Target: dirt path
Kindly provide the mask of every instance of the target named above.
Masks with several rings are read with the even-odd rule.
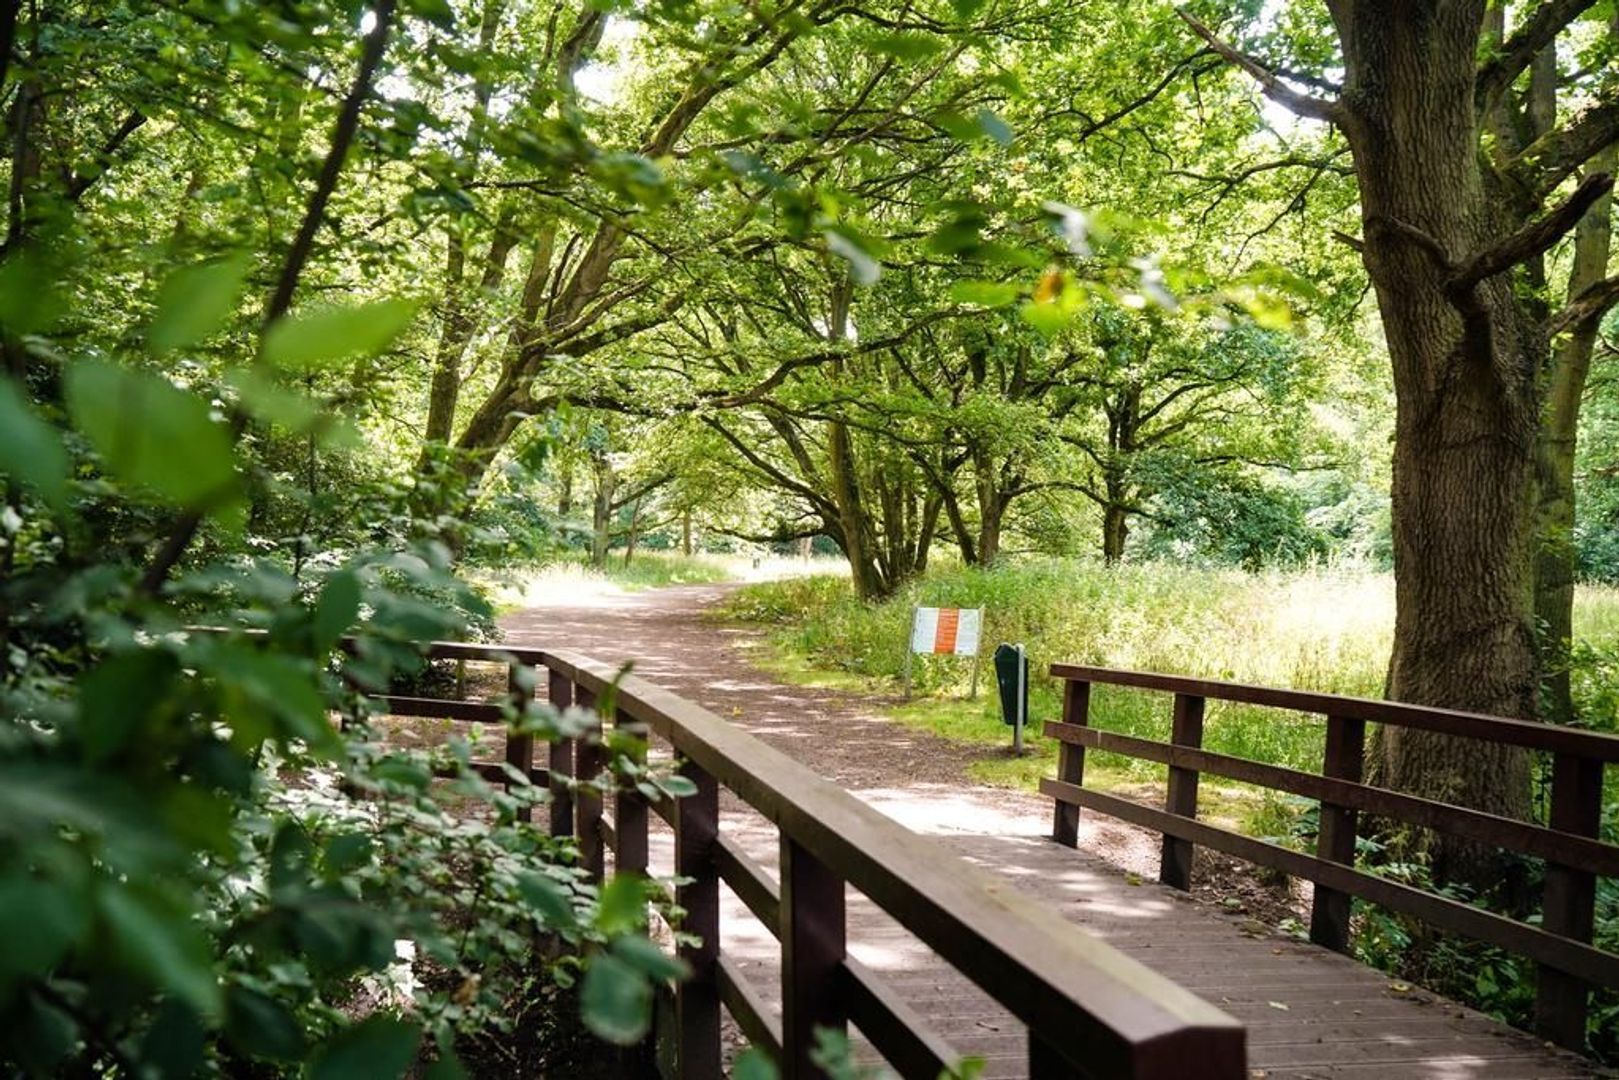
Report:
[[[714,621],[707,614],[735,585],[673,586],[636,593],[562,597],[502,617],[508,643],[570,648],[610,662],[634,662],[636,673],[699,703],[788,754],[918,832],[943,836],[1044,836],[1050,826],[1051,802],[1034,794],[975,784],[968,777],[968,767],[986,751],[897,724],[878,711],[885,701],[832,690],[783,685],[755,665],[767,646],[759,630]],[[1157,840],[1132,827],[1087,819],[1084,848],[1136,873],[1156,872]]]

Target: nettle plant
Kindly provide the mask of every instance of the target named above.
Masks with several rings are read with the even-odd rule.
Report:
[[[612,1043],[633,1044],[647,1032],[655,983],[682,977],[682,966],[647,938],[653,916],[678,924],[679,914],[657,883],[626,875],[595,886],[577,869],[572,845],[526,823],[522,811],[550,797],[516,770],[500,788],[465,769],[472,749],[459,738],[429,752],[390,746],[371,697],[424,663],[412,641],[457,635],[487,606],[453,576],[445,550],[430,539],[290,554],[253,533],[251,432],[306,438],[313,454],[329,437],[327,413],[272,364],[228,365],[179,385],[154,362],[220,331],[238,303],[243,273],[229,262],[182,270],[168,284],[141,354],[78,360],[57,353],[36,287],[46,276],[10,261],[0,310],[9,371],[0,376],[0,544],[0,935],[0,1064],[29,1074],[230,1075],[396,1076],[421,1063],[436,1077],[462,1075],[461,1057],[507,1032],[515,1014],[578,1008],[587,1029]],[[377,310],[292,319],[278,346],[308,363],[384,348],[403,322],[377,334]],[[538,703],[507,714],[513,729],[543,739],[579,736],[592,717]],[[682,792],[680,779],[643,764],[644,749],[619,734],[607,746],[615,772],[665,797]],[[396,540],[397,520],[369,534]]]

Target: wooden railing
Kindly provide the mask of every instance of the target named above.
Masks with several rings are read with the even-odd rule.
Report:
[[[1619,737],[1571,728],[1371,699],[1283,690],[1203,679],[1055,663],[1050,672],[1064,682],[1063,720],[1045,724],[1045,734],[1060,741],[1057,778],[1042,781],[1042,791],[1056,799],[1054,839],[1074,847],[1081,806],[1163,833],[1161,881],[1178,889],[1189,889],[1194,845],[1206,846],[1315,883],[1309,937],[1318,944],[1345,952],[1349,943],[1352,896],[1528,957],[1538,964],[1536,1023],[1540,1034],[1570,1048],[1583,1049],[1590,988],[1619,986],[1619,955],[1592,947],[1596,877],[1619,877],[1619,847],[1599,840],[1604,766],[1619,760]],[[1552,754],[1552,788],[1548,825],[1514,820],[1362,783],[1366,724],[1392,725],[1520,747]],[[1538,928],[1457,900],[1355,868],[1357,819],[1364,812],[1545,860],[1542,922]],[[1209,700],[1249,704],[1325,717],[1325,750],[1321,775],[1203,750],[1205,705]],[[1198,783],[1203,772],[1320,801],[1319,831],[1313,856],[1196,820]],[[1090,698],[1093,683],[1168,692],[1175,695],[1169,744],[1091,727]],[[1082,786],[1087,747],[1168,765],[1167,802],[1162,810]]]
[[[696,786],[696,795],[650,804],[634,790],[615,795],[610,818],[590,782],[606,766],[599,732],[549,745],[545,765],[536,764],[533,738],[508,732],[504,762],[550,788],[549,827],[554,834],[575,836],[584,868],[599,879],[613,851],[615,871],[647,870],[649,811],[673,825],[678,904],[695,942],[678,947],[694,974],[675,988],[674,1034],[678,1076],[698,1080],[721,1076],[720,1009],[727,1009],[750,1040],[774,1056],[788,1080],[817,1075],[809,1057],[818,1027],[844,1031],[851,1022],[902,1076],[933,1079],[959,1057],[880,977],[846,953],[845,887],[858,890],[1026,1025],[1032,1077],[1245,1077],[1245,1029],[1230,1017],[889,818],[714,714],[638,677],[621,677],[608,665],[568,652],[437,642],[426,648],[432,657],[507,663],[515,704],[525,705],[521,667],[542,671],[550,703],[591,707],[610,696],[616,725],[635,725],[671,746],[680,771]],[[726,951],[719,924],[722,881],[781,942],[782,1009],[779,1017]],[[780,881],[773,880],[719,825],[719,792],[723,786],[775,825],[780,837]],[[383,698],[392,714],[502,724],[509,711],[501,704],[393,696]],[[474,769],[497,782],[507,775],[502,762],[482,762]]]

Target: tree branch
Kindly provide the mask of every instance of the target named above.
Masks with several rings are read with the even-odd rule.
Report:
[[[286,313],[290,304],[330,197],[359,124],[360,114],[388,40],[397,0],[377,0],[375,23],[363,42],[360,66],[336,121],[332,141],[296,238],[281,271],[263,322],[266,328]],[[154,597],[191,543],[202,520],[202,513],[191,509],[180,520],[141,578],[140,592]],[[239,412],[232,420],[232,438],[240,436],[247,418]]]
[[[1613,188],[1614,180],[1610,174],[1596,173],[1587,177],[1565,201],[1535,221],[1527,224],[1498,244],[1474,254],[1458,265],[1447,283],[1447,289],[1458,291],[1466,290],[1487,278],[1506,271],[1546,251],[1579,222],[1593,204]]]
[[[1502,46],[1498,54],[1482,66],[1477,76],[1475,97],[1481,112],[1488,110],[1495,101],[1530,64],[1541,51],[1553,43],[1560,32],[1582,13],[1594,5],[1595,0],[1552,0],[1537,9]]]
[[[1619,275],[1595,283],[1584,290],[1546,323],[1549,336],[1568,330],[1578,330],[1601,319],[1609,308],[1619,302]]]
[[[1536,197],[1544,197],[1603,149],[1619,142],[1619,96],[1599,101],[1566,126],[1549,132],[1530,145],[1511,163],[1514,169],[1525,171],[1531,179],[1526,185]]]
[[[1177,9],[1177,13],[1212,50],[1232,64],[1240,68],[1256,80],[1267,97],[1300,116],[1336,123],[1340,115],[1340,106],[1338,100],[1322,98],[1301,92],[1288,85],[1277,72],[1255,58],[1236,49],[1223,41],[1208,27],[1184,9]]]

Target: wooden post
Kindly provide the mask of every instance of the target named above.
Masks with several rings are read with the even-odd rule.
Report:
[[[843,879],[785,834],[781,838],[780,882],[783,1007],[782,1072],[783,1080],[809,1080],[823,1074],[811,1061],[817,1027],[844,1033],[848,1027],[844,1002],[838,990],[838,971],[846,953],[845,890]]]
[[[1362,720],[1328,715],[1323,771],[1326,776],[1358,783],[1362,777],[1364,756],[1365,724]],[[1311,942],[1340,952],[1349,951],[1352,895],[1317,884],[1314,890],[1310,926]],[[1355,863],[1358,813],[1353,809],[1322,801],[1320,808],[1316,856],[1352,867]]]
[[[549,782],[552,799],[550,809],[550,832],[553,837],[572,836],[574,829],[573,795],[568,785],[574,774],[574,739],[557,738],[549,747]],[[548,699],[553,708],[560,712],[572,706],[574,686],[567,677],[557,671],[550,671],[548,681]]]
[[[905,636],[903,668],[904,699],[909,701],[912,695],[913,651],[913,638],[915,633],[918,608],[913,605]]]
[[[532,734],[519,734],[518,729],[526,723],[526,712],[532,688],[525,688],[519,675],[522,666],[513,661],[508,666],[508,693],[516,714],[512,727],[508,728],[506,740],[505,759],[507,764],[517,769],[532,782],[532,772],[534,760],[534,742]],[[517,818],[522,821],[532,821],[532,806],[525,806],[517,812]],[[512,789],[513,784],[509,782],[504,786],[509,793]]]
[[[1594,838],[1600,833],[1603,762],[1558,752],[1554,758],[1549,827]],[[1571,1050],[1584,1051],[1589,987],[1582,979],[1544,965],[1539,968],[1536,1004],[1536,1033]],[[1595,875],[1591,873],[1548,860],[1543,899],[1543,927],[1545,931],[1590,944],[1594,923]]]
[[[576,766],[579,785],[576,802],[576,822],[580,864],[592,881],[599,881],[604,877],[605,859],[601,826],[603,807],[601,790],[598,786],[605,764],[600,716],[580,739],[576,748]],[[576,703],[582,708],[594,709],[596,701],[594,693],[582,686],[575,686]]]
[[[696,784],[696,793],[676,801],[675,848],[675,872],[685,883],[676,886],[676,902],[686,913],[682,929],[699,940],[679,945],[678,954],[691,966],[692,976],[677,985],[678,1076],[683,1080],[707,1080],[721,1075],[721,1018],[717,979],[720,935],[719,875],[712,856],[718,830],[718,787],[712,775],[687,760],[680,767],[681,774]]]
[[[620,785],[614,796],[614,830],[616,839],[615,872],[646,875],[648,863],[648,806],[644,797],[631,785]],[[643,725],[634,723],[620,713],[615,716],[616,727],[638,739],[638,744],[633,753],[636,760],[642,764],[646,762],[648,729]]]
[[[1160,882],[1181,890],[1190,890],[1195,846],[1189,841],[1165,834],[1162,845]],[[1200,748],[1202,743],[1205,698],[1177,693],[1175,697],[1171,739],[1175,745]],[[1199,774],[1196,770],[1170,766],[1165,808],[1169,813],[1188,818],[1196,818]]]
[[[1081,727],[1088,726],[1088,718],[1091,684],[1083,681],[1068,680],[1064,687],[1063,722]],[[1060,741],[1058,749],[1057,780],[1077,786],[1083,786],[1085,751],[1083,747]],[[1057,800],[1055,804],[1053,839],[1059,843],[1072,848],[1077,846],[1080,807]]]

